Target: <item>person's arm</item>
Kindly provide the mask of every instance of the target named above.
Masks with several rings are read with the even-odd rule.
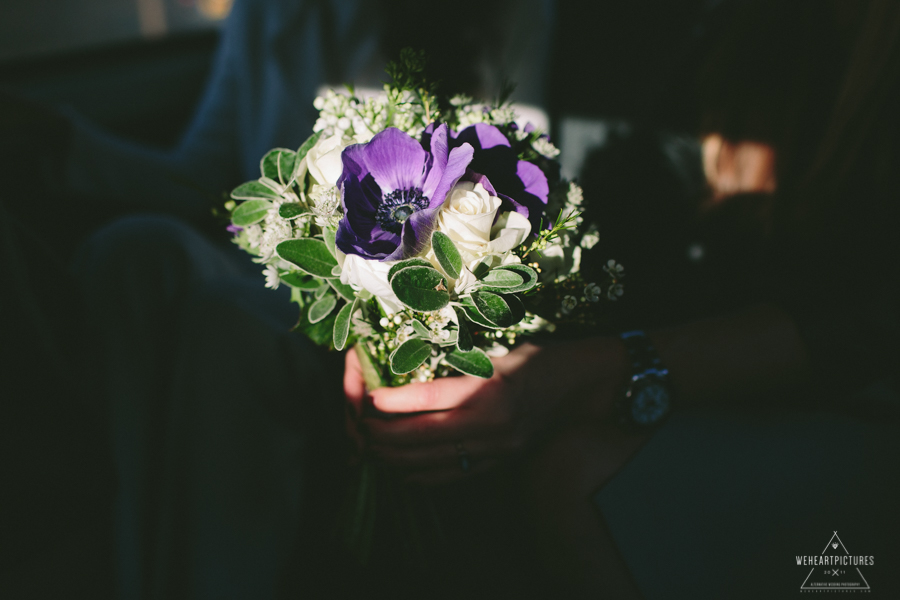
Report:
[[[649,333],[664,363],[670,371],[673,386],[682,406],[688,407],[696,404],[710,402],[728,404],[750,398],[763,402],[769,400],[782,402],[770,393],[790,389],[805,381],[809,374],[808,356],[802,339],[792,319],[779,307],[767,304],[754,306],[726,316],[715,317]]]
[[[245,52],[256,26],[252,2],[238,0],[224,28],[211,75],[192,121],[177,146],[169,150],[147,147],[112,135],[77,115],[70,115],[72,129],[67,158],[65,177],[68,189],[83,197],[104,200],[128,210],[150,210],[167,212],[187,218],[201,218],[207,216],[211,196],[216,196],[234,186],[239,175],[237,85],[238,54]]]
[[[495,374],[489,381],[466,376],[371,391],[373,406],[385,413],[421,413],[392,419],[370,418],[363,420],[370,451],[387,463],[410,470],[412,477],[424,481],[448,481],[464,476],[457,464],[457,443],[463,442],[477,472],[487,470],[540,441],[544,435],[574,422],[595,421],[599,425],[613,418],[618,392],[629,376],[627,351],[617,337],[602,337],[538,347],[527,343],[495,362]],[[790,318],[775,306],[760,305],[729,315],[649,333],[670,373],[677,398],[675,410],[709,402],[725,405],[753,396],[764,401],[785,402],[780,393],[805,380],[808,371],[806,351]],[[359,395],[362,389],[353,373],[354,358],[348,353],[348,396]]]

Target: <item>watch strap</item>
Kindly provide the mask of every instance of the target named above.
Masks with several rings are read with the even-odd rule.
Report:
[[[633,379],[651,372],[662,378],[668,377],[668,370],[664,368],[656,350],[643,330],[635,330],[620,334],[620,338],[623,342],[628,353],[631,364],[631,373]]]
[[[622,392],[621,399],[617,404],[620,424],[624,429],[631,431],[645,431],[660,424],[667,416],[671,406],[671,387],[669,383],[668,370],[664,367],[654,346],[643,331],[637,330],[619,334],[621,339],[629,355],[631,366],[631,374]],[[652,401],[650,405],[646,404],[648,399],[641,393],[634,395],[637,389],[647,391],[646,386],[662,386],[664,398],[664,405],[660,414],[658,400]],[[636,402],[639,414],[649,410],[654,411],[654,403],[658,414],[647,419],[642,418],[635,412]]]

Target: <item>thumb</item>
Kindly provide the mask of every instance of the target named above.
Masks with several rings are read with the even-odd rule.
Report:
[[[351,349],[345,353],[345,366],[343,382],[344,392],[346,399],[354,408],[357,414],[359,414],[361,405],[366,393],[365,384],[360,363],[355,350]]]

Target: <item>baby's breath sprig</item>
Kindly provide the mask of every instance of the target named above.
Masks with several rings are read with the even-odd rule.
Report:
[[[385,70],[391,80],[389,97],[392,101],[389,110],[389,120],[393,112],[392,108],[404,98],[403,92],[411,92],[414,97],[413,101],[423,108],[426,124],[436,120],[439,115],[439,109],[437,99],[437,82],[429,81],[425,74],[427,59],[424,49],[417,51],[410,48],[403,48],[397,61],[389,61]],[[391,94],[395,98],[390,98]]]
[[[520,258],[525,258],[533,252],[539,252],[560,237],[561,232],[577,229],[579,221],[578,220],[581,215],[579,211],[568,209],[563,209],[559,213],[552,227],[548,229],[542,227],[530,246],[522,246],[516,251]]]

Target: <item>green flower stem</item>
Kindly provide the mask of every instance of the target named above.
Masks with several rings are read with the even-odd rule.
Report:
[[[358,343],[354,346],[354,350],[357,354],[360,364],[366,388],[371,391],[383,387],[387,384],[382,377],[381,370],[375,366],[369,353],[362,344]]]
[[[347,509],[342,527],[345,545],[361,566],[366,567],[372,554],[378,536],[399,534],[405,555],[401,559],[411,567],[424,568],[428,566],[426,543],[423,526],[432,533],[431,537],[439,543],[443,542],[443,534],[433,501],[427,495],[419,497],[403,483],[396,473],[368,458],[364,458],[349,491],[349,496],[345,502]],[[357,352],[367,389],[372,390],[391,384],[383,378],[384,371],[378,367],[364,344],[357,343],[352,350]]]

